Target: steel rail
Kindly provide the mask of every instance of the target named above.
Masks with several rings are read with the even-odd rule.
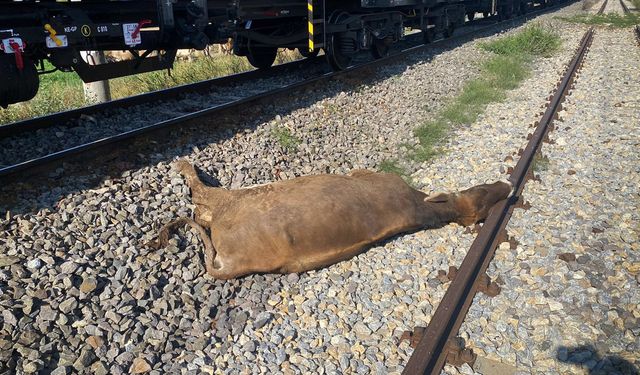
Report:
[[[603,4],[602,4],[597,13],[597,15],[599,15],[603,14],[606,7],[608,3],[608,0],[604,0]]]
[[[93,116],[98,113],[113,109],[121,109],[162,100],[169,100],[176,99],[185,94],[204,93],[218,87],[225,87],[280,75],[301,69],[324,57],[316,56],[273,66],[268,69],[256,69],[248,71],[177,86],[122,98],[103,103],[99,103],[60,112],[40,116],[30,119],[22,120],[11,123],[0,125],[0,138],[4,138],[49,127],[53,125],[63,125],[71,120],[79,118],[83,115]]]
[[[33,118],[0,125],[0,138],[4,138],[49,127],[53,125],[63,125],[71,120],[79,118],[83,115],[93,116],[98,113],[113,109],[127,108],[156,101],[176,99],[185,94],[191,94],[204,93],[215,88],[224,87],[277,76],[302,69],[316,61],[323,59],[323,55],[314,57],[304,58],[290,62],[273,66],[267,69],[256,69],[201,81],[149,92],[118,99],[103,103],[99,103],[60,112],[40,116]]]
[[[342,71],[325,73],[309,79],[233,101],[217,105],[188,114],[132,130],[112,136],[106,137],[53,153],[47,155],[0,168],[0,181],[13,182],[7,177],[14,177],[20,173],[58,161],[67,159],[74,156],[103,147],[115,144],[125,140],[129,140],[137,136],[161,129],[179,125],[191,120],[211,115],[215,113],[245,104],[272,97],[292,92],[313,84],[381,65],[407,56],[421,50],[434,47],[457,40],[463,39],[515,21],[529,19],[554,9],[555,8],[545,8],[517,18],[490,24],[484,27],[448,38],[439,40],[429,44],[422,44],[405,49],[397,53],[350,67]]]
[[[633,29],[634,35],[635,33],[636,40],[639,46],[640,46],[640,25],[635,25]],[[625,0],[619,0],[624,13],[625,14],[630,14],[631,12],[629,8],[624,1]]]
[[[535,155],[538,151],[562,102],[574,80],[575,74],[582,62],[592,40],[594,31],[591,27],[583,37],[578,50],[571,61],[568,68],[537,127],[509,178],[513,186],[513,192],[510,197],[496,204],[487,218],[435,312],[427,328],[402,373],[407,375],[420,374],[439,374],[443,367],[448,353],[446,349],[447,343],[456,336],[477,291],[477,280],[486,270],[499,244],[504,238],[505,229],[517,202],[520,198]]]
[[[49,127],[53,125],[62,125],[83,115],[93,116],[97,113],[117,108],[125,108],[162,100],[175,99],[182,95],[190,93],[203,93],[218,87],[224,87],[279,75],[299,69],[319,57],[308,58],[274,66],[268,69],[257,69],[202,81],[136,95],[102,103],[95,104],[79,108],[51,114],[45,115],[30,119],[18,121],[0,126],[0,137],[4,138]]]
[[[630,13],[630,10],[624,1],[625,0],[619,0],[622,8],[623,8],[623,12],[626,14]]]

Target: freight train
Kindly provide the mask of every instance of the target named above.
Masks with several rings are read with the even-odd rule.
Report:
[[[330,65],[337,70],[348,67],[357,53],[368,50],[376,59],[386,55],[390,45],[402,38],[407,28],[420,30],[426,43],[439,34],[448,35],[478,12],[486,16],[497,14],[504,19],[527,10],[534,0],[255,0],[87,0],[72,1],[24,0],[20,1],[4,1],[0,8],[0,106],[29,100],[37,94],[40,75],[56,70],[68,72],[75,71],[84,82],[92,82],[145,72],[172,68],[177,49],[203,49],[208,45],[233,40],[233,52],[239,56],[246,56],[250,63],[257,68],[266,68],[273,64],[278,48],[298,49],[304,57],[315,56],[322,49]],[[125,50],[131,53],[133,59],[100,64],[88,60],[83,51]]]

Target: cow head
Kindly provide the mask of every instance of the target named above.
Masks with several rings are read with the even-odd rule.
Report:
[[[493,205],[499,201],[508,197],[512,190],[512,184],[507,181],[499,181],[494,183],[478,185],[466,190],[455,193],[436,193],[426,198],[424,201],[441,206],[441,210],[446,211],[447,221],[453,221],[464,226],[469,226],[486,219]]]
[[[498,181],[494,183],[478,185],[466,190],[457,193],[455,204],[460,216],[456,221],[460,224],[465,226],[474,224],[483,220],[488,216],[493,205],[499,201],[507,198],[510,194],[512,190],[512,184],[507,181]]]

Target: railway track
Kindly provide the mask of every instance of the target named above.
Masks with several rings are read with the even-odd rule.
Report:
[[[468,353],[470,352],[458,351],[454,351],[454,353],[459,353],[458,356],[460,358],[464,360],[469,354]],[[491,287],[491,284],[489,284],[489,288],[486,289],[490,291],[489,289],[494,287]],[[462,270],[461,268],[461,271],[458,272],[458,275],[460,275]],[[127,276],[126,272],[124,277],[126,278]],[[451,346],[453,347],[454,350],[455,348],[455,346]],[[136,277],[138,276],[137,274]],[[237,288],[240,289],[242,288]],[[130,274],[129,276],[131,276]],[[432,320],[434,320],[433,318]],[[115,309],[114,310],[115,312]]]
[[[269,99],[342,76],[347,76],[381,66],[392,60],[405,57],[417,51],[438,46],[456,40],[461,40],[492,29],[547,12],[550,8],[545,8],[515,19],[481,26],[477,29],[459,34],[451,38],[437,41],[433,44],[412,46],[382,59],[361,63],[341,72],[322,72],[299,80],[276,82],[275,88],[242,95],[227,97],[213,105],[199,106],[191,112],[188,103],[184,112],[159,121],[152,121],[143,126],[128,128],[115,134],[103,134],[92,139],[55,149],[47,150],[43,153],[30,146],[20,151],[5,152],[5,156],[0,157],[0,179],[9,182],[20,181],[21,176],[37,175],[50,169],[62,162],[87,159],[88,152],[99,156],[114,145],[132,141],[143,135],[148,136],[153,132],[163,129],[175,128],[200,119],[213,117],[227,110],[240,109],[249,104],[264,99]],[[157,112],[152,104],[171,98],[179,97],[192,92],[207,92],[214,86],[222,90],[235,82],[234,77],[241,82],[250,82],[259,79],[277,80],[281,73],[289,71],[299,71],[314,63],[302,61],[283,65],[266,72],[254,71],[232,77],[226,77],[196,84],[138,96],[117,101],[112,104],[107,103],[1,127],[0,132],[8,144],[21,144],[15,139],[20,133],[25,134],[26,129],[33,131],[39,129],[46,130],[49,125],[64,122],[71,124],[69,120],[80,116],[92,126],[100,127],[105,120],[103,115],[95,124],[95,114],[121,111],[144,102],[151,118]],[[63,142],[67,142],[65,133],[61,132],[59,136]],[[205,97],[205,101],[214,99],[211,95]],[[126,125],[130,120],[119,120]],[[17,156],[22,159],[10,159]]]
[[[272,68],[263,70],[258,69],[198,82],[146,93],[102,103],[87,106],[75,109],[15,122],[10,124],[0,125],[0,138],[5,138],[50,127],[55,124],[68,125],[70,121],[76,121],[83,116],[94,116],[116,109],[124,109],[143,104],[178,99],[183,95],[205,93],[215,88],[227,88],[244,83],[284,74],[291,74],[300,69],[308,68],[316,58],[309,58],[273,66]]]
[[[402,374],[440,374],[446,362],[456,365],[473,364],[476,357],[472,351],[464,347],[464,340],[456,337],[476,294],[481,291],[491,297],[500,293],[500,287],[487,276],[486,271],[498,246],[505,241],[515,245],[516,241],[507,234],[506,227],[516,207],[527,209],[522,193],[527,180],[535,178],[532,168],[536,154],[540,152],[542,145],[554,127],[553,123],[562,107],[562,103],[570,90],[592,42],[594,35],[594,28],[589,28],[582,38],[579,46],[548,104],[546,110],[536,125],[535,131],[528,136],[529,141],[524,149],[519,150],[520,158],[514,168],[509,170],[510,175],[508,179],[513,185],[513,191],[510,197],[496,204],[479,231],[459,268],[451,266],[447,275],[443,270],[441,276],[445,276],[452,281],[427,327],[418,327],[404,333],[401,340],[409,340],[414,350]],[[608,0],[604,0],[597,14],[602,14],[606,8]]]
[[[631,11],[627,5],[624,1],[625,0],[619,0],[624,13],[625,14],[629,14],[632,12]],[[634,32],[638,43],[640,46],[640,25],[636,25],[635,27],[634,25]]]
[[[607,6],[608,2],[608,0],[604,0],[602,4],[597,13],[598,15],[603,14]]]
[[[630,13],[630,11],[628,7],[624,1],[625,0],[619,0],[624,13],[626,14]]]

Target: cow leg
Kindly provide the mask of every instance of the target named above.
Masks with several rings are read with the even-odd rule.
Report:
[[[225,211],[225,206],[232,200],[232,193],[226,189],[208,186],[203,183],[197,174],[195,167],[185,160],[181,160],[175,163],[176,167],[184,177],[191,190],[193,203],[196,204],[195,215],[195,221],[204,226],[207,226],[213,223],[218,214]]]
[[[168,242],[171,232],[177,228],[188,224],[197,230],[204,244],[204,259],[207,272],[213,276],[218,271],[214,267],[214,263],[216,256],[216,252],[211,240],[211,239],[204,228],[193,220],[189,218],[179,218],[162,227],[158,235],[158,239],[154,241],[150,241],[147,245],[155,249],[158,249],[166,246]]]
[[[188,185],[192,191],[192,195],[199,195],[203,192],[209,190],[216,189],[207,186],[201,181],[197,174],[195,167],[186,160],[180,160],[175,163],[175,165],[178,170],[184,177]]]

